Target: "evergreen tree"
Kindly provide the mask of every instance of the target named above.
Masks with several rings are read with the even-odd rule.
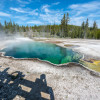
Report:
[[[0,31],[3,30],[3,26],[0,21]]]
[[[55,21],[53,27],[52,25],[51,35],[55,35],[56,34],[55,27]]]
[[[85,24],[83,20],[82,25],[83,26],[81,26],[84,31],[85,28]]]
[[[7,28],[7,23],[5,19],[4,24],[5,28]]]
[[[93,30],[96,30],[97,29],[97,25],[96,21],[94,21],[93,26]]]
[[[88,32],[89,23],[88,22],[88,18],[87,18],[85,26],[84,38],[87,38]]]
[[[61,21],[61,37],[64,37],[65,36],[66,24],[66,18],[65,13]]]
[[[81,26],[82,30],[81,34],[81,38],[83,38],[85,33],[85,22],[83,21]]]
[[[93,33],[93,38],[97,39],[98,35],[97,34],[97,26],[96,21],[94,21],[93,26],[93,31],[94,35]]]
[[[66,18],[65,22],[65,26],[66,24],[65,29],[65,37],[67,37],[69,33],[69,29],[68,25],[69,21],[69,13],[68,12]]]
[[[62,32],[61,36],[63,37],[67,37],[68,35],[69,30],[68,25],[69,19],[69,15],[68,12],[66,16],[65,13],[61,21],[61,34]]]
[[[74,25],[70,25],[68,24],[69,22],[69,14],[67,13],[68,14],[64,14],[62,20],[61,18],[61,23],[60,25],[56,25],[56,23],[53,24],[55,25],[47,25],[31,26],[31,27],[27,25],[28,26],[20,26],[14,22],[12,23],[11,19],[9,22],[4,21],[4,25],[3,26],[0,22],[0,31],[4,31],[6,33],[15,34],[13,33],[19,32],[21,34],[28,36],[27,32],[28,33],[30,34],[30,33],[34,34],[32,32],[35,32],[34,35],[35,36],[50,36],[50,32],[51,33],[53,38],[55,35],[60,37],[64,37],[79,38],[87,38],[96,39],[100,39],[100,29],[98,29],[96,21],[95,20],[92,27],[89,27],[89,23],[87,18],[86,22],[83,21],[81,27],[79,26]],[[30,32],[31,30],[33,31],[31,32]],[[41,31],[41,35],[40,33]]]

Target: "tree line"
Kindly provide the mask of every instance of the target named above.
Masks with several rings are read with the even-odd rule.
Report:
[[[9,22],[5,21],[3,26],[0,22],[0,31],[4,31],[7,35],[8,33],[12,34],[15,34],[17,32],[29,32],[31,29],[31,34],[35,35],[34,34],[34,32],[37,32],[37,34],[43,32],[47,34],[47,33],[51,33],[50,34],[53,38],[53,36],[57,36],[63,38],[61,37],[67,38],[65,37],[70,38],[78,38],[93,39],[100,39],[100,28],[99,30],[96,22],[95,20],[92,26],[93,27],[89,27],[89,21],[87,17],[87,20],[85,22],[83,21],[81,26],[71,25],[69,23],[70,19],[69,17],[69,13],[66,14],[64,14],[62,19],[61,20],[61,24],[57,25],[55,23],[52,25],[42,25],[36,26],[38,25],[30,26],[23,26],[23,25],[21,26],[10,20]]]
[[[89,22],[88,17],[85,23],[84,21],[83,21],[81,26],[69,25],[69,21],[70,21],[68,12],[66,15],[65,13],[61,21],[61,29],[60,36],[63,37],[78,38],[83,38],[87,39],[85,38],[94,39],[100,39],[100,29],[98,29],[96,21],[95,20],[92,26],[93,27],[89,27]]]

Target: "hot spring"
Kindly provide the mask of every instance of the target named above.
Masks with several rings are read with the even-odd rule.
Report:
[[[11,56],[15,58],[40,58],[38,59],[48,61],[54,64],[62,64],[70,62],[79,62],[79,61],[82,57],[82,55],[76,52],[71,49],[61,47],[54,44],[41,42],[29,41],[23,41],[21,42],[17,42],[11,43],[2,50],[1,51],[1,52],[5,52],[5,56]]]

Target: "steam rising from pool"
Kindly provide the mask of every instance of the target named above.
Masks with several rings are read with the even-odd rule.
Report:
[[[81,55],[78,53],[71,50],[72,49],[63,48],[54,44],[49,43],[37,42],[34,41],[28,38],[15,38],[15,40],[11,40],[9,43],[9,46],[8,44],[5,46],[7,47],[2,50],[1,51],[1,52],[5,52],[5,56],[11,56],[15,58],[39,58],[39,59],[48,61],[54,64],[62,64],[70,62],[79,62],[79,61],[82,56],[83,55]]]

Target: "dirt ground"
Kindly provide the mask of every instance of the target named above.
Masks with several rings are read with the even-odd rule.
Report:
[[[46,62],[35,59],[36,60],[30,59],[16,59],[5,57],[0,57],[0,100],[1,98],[3,99],[7,98],[11,100],[11,99],[16,100],[43,100],[41,99],[46,100],[100,100],[100,73],[98,73],[94,71],[92,71],[78,64],[74,64],[72,63],[62,66],[56,66]],[[64,39],[46,39],[41,38],[41,41],[51,42],[61,46],[67,45],[75,50],[85,54],[85,56],[91,57],[95,57],[95,59],[99,59],[100,55],[99,57],[100,50],[99,52],[100,45],[100,41],[98,40],[82,40],[76,39],[78,40]],[[5,45],[3,45],[7,43],[2,42],[0,46],[1,48],[5,47]],[[38,40],[38,38],[34,38],[37,40]],[[87,48],[87,49],[84,48],[88,47]],[[11,42],[10,40],[9,43]],[[85,51],[82,50],[87,50]]]

